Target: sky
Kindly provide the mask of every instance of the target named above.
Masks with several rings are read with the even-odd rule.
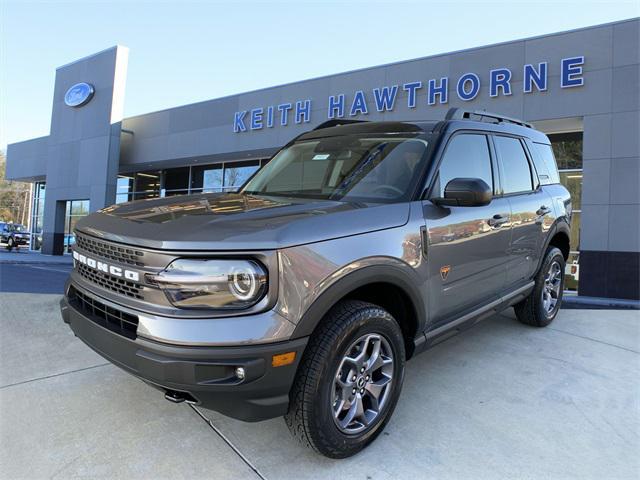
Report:
[[[125,101],[125,117],[281,84],[372,66],[593,25],[640,16],[640,1],[518,1],[385,1],[263,2],[125,1],[103,2],[88,0],[74,2],[11,0],[0,0],[0,150],[5,150],[7,144],[49,134],[55,71],[57,67],[118,44],[130,48]]]

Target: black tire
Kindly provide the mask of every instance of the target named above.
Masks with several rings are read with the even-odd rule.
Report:
[[[550,324],[557,315],[561,305],[564,287],[565,261],[563,254],[558,248],[550,246],[545,253],[545,257],[539,270],[535,278],[535,286],[530,295],[525,299],[514,306],[516,316],[520,322],[531,326],[540,327],[544,327]],[[559,266],[559,287],[552,310],[547,309],[543,299],[543,291],[545,288],[547,276],[554,265]]]
[[[391,417],[400,393],[404,376],[405,360],[404,341],[400,327],[393,317],[381,307],[361,301],[348,300],[341,302],[332,308],[312,335],[299,367],[290,395],[290,405],[285,420],[291,434],[304,445],[329,458],[345,458],[355,454],[364,448],[380,434]],[[341,365],[347,365],[342,358],[353,350],[347,350],[363,337],[370,335],[386,339],[385,348],[392,350],[392,377],[384,401],[380,403],[378,414],[362,432],[350,435],[340,430],[334,418],[334,385],[339,374]]]
[[[7,243],[7,247],[6,247],[8,251],[11,251],[14,247],[14,242],[13,238],[9,238],[8,242]]]

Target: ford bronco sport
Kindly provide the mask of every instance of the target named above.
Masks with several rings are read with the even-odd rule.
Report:
[[[535,327],[547,326],[558,313],[563,293],[564,268],[569,252],[571,200],[561,183],[548,137],[524,122],[493,114],[452,109],[443,122],[382,122],[330,121],[288,143],[236,193],[217,193],[155,199],[110,206],[77,222],[74,266],[61,305],[63,318],[79,338],[111,362],[163,392],[168,400],[194,403],[249,422],[284,415],[291,433],[317,452],[336,459],[353,455],[375,439],[389,421],[401,391],[406,360],[485,317],[514,305],[518,320]]]

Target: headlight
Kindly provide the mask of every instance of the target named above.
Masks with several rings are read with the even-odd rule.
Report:
[[[147,275],[149,282],[156,285],[162,290],[173,305],[180,308],[205,309],[242,309],[250,307],[263,298],[267,288],[267,274],[264,268],[257,262],[250,260],[213,260],[179,259],[174,261],[162,272],[157,275]]]

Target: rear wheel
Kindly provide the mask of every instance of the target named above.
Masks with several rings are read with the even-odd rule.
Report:
[[[554,320],[560,308],[564,287],[564,281],[565,261],[562,253],[557,247],[549,247],[542,265],[535,279],[535,287],[528,297],[514,307],[518,320],[526,324],[539,327],[547,326]]]
[[[359,301],[344,301],[333,308],[313,335],[306,350],[290,395],[290,407],[285,419],[291,433],[305,445],[328,457],[341,458],[351,456],[364,448],[379,435],[390,418],[398,399],[403,381],[405,361],[404,341],[401,330],[394,318],[385,310],[375,305]]]

